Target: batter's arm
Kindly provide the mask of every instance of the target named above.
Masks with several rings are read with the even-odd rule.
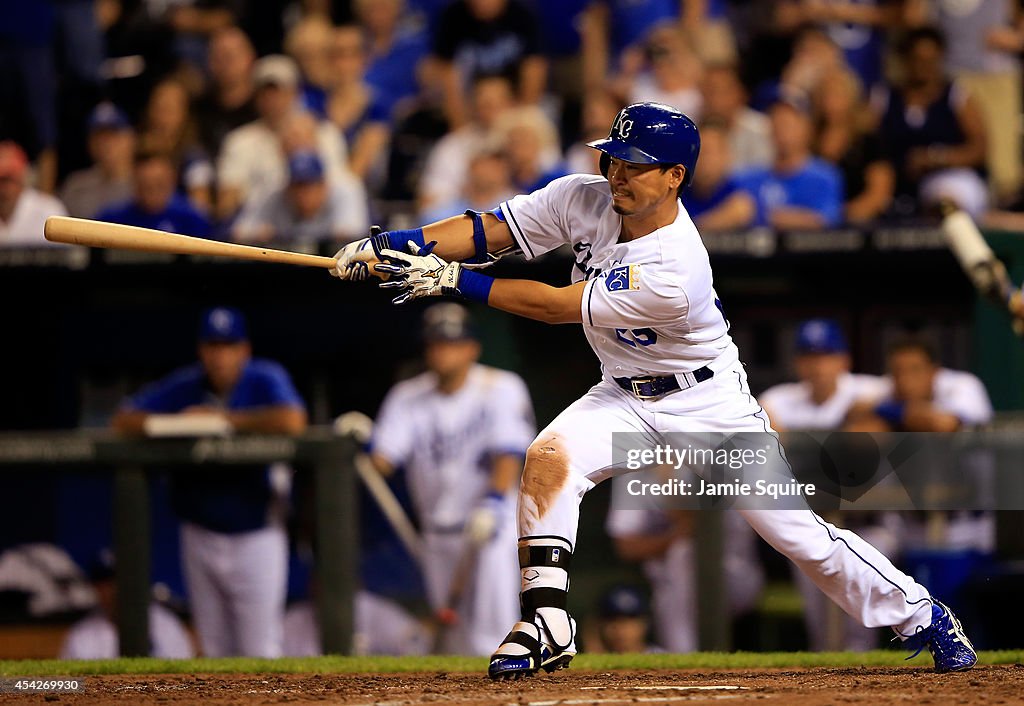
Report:
[[[551,324],[568,323],[582,323],[582,297],[587,282],[581,282],[565,287],[557,288],[537,281],[516,279],[495,279],[486,302],[490,307],[527,318]]]
[[[479,226],[482,231],[487,253],[495,254],[509,251],[517,247],[508,225],[492,213],[485,213],[478,216],[459,215],[430,224],[418,229],[381,233],[375,226],[371,231],[371,237],[350,243],[335,254],[336,264],[331,274],[342,279],[366,279],[365,273],[380,277],[382,273],[373,268],[378,262],[371,247],[371,238],[375,249],[379,249],[379,240],[385,241],[382,247],[401,252],[416,252],[428,244],[433,243],[432,252],[448,261],[459,262],[471,260],[482,261],[474,235],[476,229],[475,220],[479,217]]]

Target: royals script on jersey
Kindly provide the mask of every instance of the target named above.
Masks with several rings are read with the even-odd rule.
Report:
[[[695,226],[681,204],[674,222],[631,242],[619,242],[623,220],[613,209],[609,185],[603,177],[570,174],[531,194],[517,196],[501,205],[501,211],[523,253],[529,260],[565,244],[571,245],[576,259],[571,281],[588,280],[582,299],[583,328],[590,344],[600,360],[605,376],[624,377],[688,373],[709,363],[728,351],[736,355],[724,311],[715,291],[708,255]]]

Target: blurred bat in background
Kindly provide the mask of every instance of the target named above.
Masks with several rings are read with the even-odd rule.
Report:
[[[1019,336],[1024,336],[1024,304],[1020,288],[1014,286],[1010,279],[1005,266],[996,256],[969,215],[950,201],[943,201],[942,206],[943,218],[941,227],[947,243],[963,270],[977,290],[990,301],[1011,314],[1013,331]]]

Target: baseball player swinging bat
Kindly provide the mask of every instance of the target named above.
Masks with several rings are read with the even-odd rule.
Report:
[[[330,269],[337,263],[334,258],[210,240],[145,228],[63,216],[50,216],[45,222],[44,237],[52,242],[95,247],[178,254],[212,256],[315,267]]]
[[[996,256],[969,215],[950,201],[944,201],[941,205],[943,216],[941,227],[948,245],[963,270],[977,290],[985,297],[1011,314],[1013,331],[1019,336],[1024,336],[1024,304],[1021,300],[1021,289],[1013,285],[1003,264]]]

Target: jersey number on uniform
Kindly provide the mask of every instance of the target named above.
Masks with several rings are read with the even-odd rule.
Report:
[[[657,333],[650,328],[632,329],[615,329],[617,338],[621,342],[634,348],[638,346],[643,347],[649,346],[655,344],[658,338]]]

